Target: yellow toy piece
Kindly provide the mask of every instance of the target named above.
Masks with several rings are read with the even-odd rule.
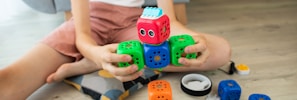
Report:
[[[243,64],[240,64],[236,66],[237,73],[240,75],[248,75],[250,73],[250,69],[247,65]]]

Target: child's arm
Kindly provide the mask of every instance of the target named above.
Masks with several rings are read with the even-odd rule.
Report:
[[[113,44],[101,46],[98,46],[91,36],[90,15],[89,4],[89,0],[71,0],[72,6],[72,10],[76,31],[76,45],[79,50],[85,58],[89,59],[95,63],[99,68],[97,69],[104,69],[108,71],[121,81],[126,81],[134,79],[138,77],[141,73],[142,72],[136,72],[138,67],[136,65],[132,65],[128,67],[122,68],[115,66],[111,63],[118,62],[129,62],[132,58],[128,55],[121,55],[115,54],[117,47],[118,44]]]
[[[231,52],[229,44],[226,40],[220,37],[208,34],[201,33],[192,31],[185,26],[178,22],[175,15],[173,5],[173,0],[157,0],[158,6],[158,7],[163,9],[164,13],[170,18],[171,35],[186,34],[191,34],[194,39],[196,43],[195,45],[189,46],[185,48],[185,53],[198,53],[201,55],[196,59],[191,59],[191,60],[183,58],[179,59],[179,63],[183,64],[184,65],[188,67],[177,67],[170,65],[171,66],[165,68],[164,71],[174,71],[172,72],[181,71],[199,71],[216,69],[216,68],[220,67],[226,63],[230,61]]]

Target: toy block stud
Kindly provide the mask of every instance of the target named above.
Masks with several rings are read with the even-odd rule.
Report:
[[[170,83],[164,80],[154,80],[156,81],[151,81],[148,85],[148,92],[149,100],[172,100],[172,92],[171,88]]]
[[[140,40],[144,43],[151,44],[160,44],[167,40],[170,34],[170,25],[168,16],[164,14],[160,8],[145,8],[141,18],[138,19],[137,24],[138,36]]]
[[[218,92],[219,95],[221,100],[239,100],[240,98],[241,93],[241,89],[239,85],[238,85],[236,81],[232,80],[224,80],[219,83]]]
[[[249,96],[248,100],[271,100],[270,97],[264,94],[253,94]]]
[[[166,67],[169,63],[170,65],[170,56],[169,45],[168,41],[165,41],[165,42],[159,45],[153,45],[147,44],[143,44],[144,49],[145,63],[148,68],[154,68],[154,69]]]
[[[193,39],[190,35],[177,35],[179,36],[174,36],[170,37],[169,41],[170,45],[171,59],[171,63],[174,65],[179,66],[182,64],[178,63],[178,60],[180,57],[184,57],[190,59],[194,59],[198,56],[197,55],[196,53],[186,54],[184,52],[185,47],[191,45],[195,44],[195,43]]]
[[[132,64],[136,64],[138,67],[138,71],[142,70],[144,67],[144,63],[143,48],[141,42],[140,42],[136,40],[133,40],[129,41],[121,42],[118,46],[117,50],[117,54],[127,54],[131,56],[132,57],[132,61],[130,62],[119,62],[118,65],[120,67],[124,67],[128,66]]]

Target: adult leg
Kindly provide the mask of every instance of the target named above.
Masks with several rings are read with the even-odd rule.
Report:
[[[1,69],[0,74],[0,99],[3,100],[23,100],[27,98],[28,96],[45,83],[46,79],[49,74],[54,72],[59,66],[65,63],[73,61],[73,59],[67,56],[61,54],[52,48],[44,44],[37,44],[34,48],[21,58],[12,64],[3,69]]]

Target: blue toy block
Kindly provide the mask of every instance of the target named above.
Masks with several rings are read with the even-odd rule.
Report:
[[[249,96],[248,100],[271,100],[270,97],[264,94],[253,94]]]
[[[143,44],[144,51],[145,63],[148,68],[152,68],[156,69],[166,67],[169,63],[170,65],[170,54],[169,45],[168,41],[167,41],[163,42],[163,43],[159,45]]]
[[[221,100],[239,100],[241,95],[241,89],[237,82],[233,80],[224,80],[219,83],[218,92],[219,95]]]
[[[150,18],[155,19],[153,18],[158,18],[163,15],[163,10],[161,8],[153,7],[145,7],[141,16],[143,18]]]

